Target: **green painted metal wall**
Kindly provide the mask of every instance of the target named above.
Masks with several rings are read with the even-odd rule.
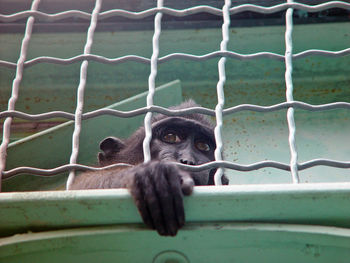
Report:
[[[105,227],[41,233],[27,237],[25,235],[4,239],[3,258],[5,262],[72,262],[153,262],[157,263],[174,262],[180,263],[195,262],[258,262],[265,263],[282,261],[288,263],[300,262],[305,263],[334,262],[343,263],[348,262],[350,251],[349,230],[344,230],[340,233],[335,229],[319,227],[287,225],[243,224],[228,224],[214,225],[198,224],[193,226],[189,226],[175,238],[164,238],[148,232],[138,227],[133,227],[132,231],[127,227]],[[10,257],[16,253],[16,257]]]
[[[68,66],[45,64],[38,64],[26,69],[20,91],[17,109],[36,114],[44,110],[65,110],[73,112],[75,108],[75,90],[78,85],[80,63]],[[239,61],[231,59],[227,61],[226,107],[244,103],[252,103],[266,105],[285,101],[284,70],[284,62],[265,59],[246,61]],[[295,99],[313,103],[323,103],[349,99],[346,89],[349,84],[349,57],[329,58],[312,56],[307,58],[294,61],[293,77],[295,89]],[[89,67],[86,98],[86,111],[111,104],[146,90],[150,66],[134,62],[129,62],[113,66],[90,62]],[[205,106],[213,106],[216,101],[216,85],[218,78],[216,58],[205,62],[195,62],[179,60],[170,61],[160,65],[157,80],[158,85],[179,79],[183,87],[183,92],[186,97],[194,97]],[[330,23],[326,24],[295,25],[293,35],[294,53],[310,49],[323,49],[335,51],[348,48],[350,41],[349,23]],[[218,50],[221,39],[221,28],[209,29],[166,30],[162,33],[160,41],[160,57],[175,52],[182,52],[200,55]],[[129,54],[151,57],[151,45],[152,31],[124,31],[120,32],[96,32],[92,53],[112,58]],[[284,26],[268,26],[264,27],[231,28],[228,50],[244,53],[252,53],[266,51],[284,54]],[[28,60],[40,56],[52,56],[67,58],[78,55],[82,52],[85,39],[85,33],[69,33],[63,34],[42,33],[34,34],[30,43]],[[3,60],[17,62],[22,34],[1,34],[1,43],[0,52]],[[0,67],[0,109],[6,109],[15,70]]]
[[[69,159],[71,154],[72,136],[74,129],[74,121],[68,121],[54,127],[13,142],[8,146],[7,168],[11,169],[21,166],[34,167],[46,169],[51,169],[69,163]],[[143,123],[144,115],[140,115],[132,118],[122,118],[106,115],[82,121],[82,130],[80,138],[79,157],[78,163],[93,166],[97,165],[97,153],[99,150],[99,142],[109,136],[117,136],[121,138],[126,138]],[[11,178],[3,182],[3,191],[24,191],[64,189],[65,184],[68,173],[65,173],[50,177],[44,177],[22,174]],[[181,103],[182,99],[180,81],[173,81],[156,89],[156,94],[154,98],[154,103],[167,107]],[[108,106],[108,108],[127,111],[132,110],[146,106],[146,100],[147,92],[145,92]]]
[[[286,110],[270,113],[259,113],[243,112],[225,117],[224,129],[225,156],[229,160],[247,164],[265,159],[272,159],[289,163],[288,134],[286,119]],[[225,107],[229,107],[244,103],[263,105],[269,105],[285,101],[284,62],[267,59],[244,61],[229,59],[226,66]],[[68,66],[39,64],[26,69],[20,91],[20,95],[16,109],[30,113],[37,113],[54,110],[74,111],[76,103],[75,93],[78,85],[80,63]],[[350,100],[350,62],[349,57],[333,58],[312,56],[293,61],[294,99],[313,104],[318,104]],[[313,113],[296,110],[297,144],[300,162],[316,158],[329,158],[347,160],[349,150],[345,142],[350,131],[348,110],[336,110],[329,112]],[[149,74],[149,65],[132,62],[115,65],[106,65],[90,61],[85,102],[85,112],[112,104],[147,90],[147,82]],[[218,80],[217,59],[202,62],[174,60],[159,65],[157,83],[161,84],[178,79],[182,82],[182,94],[184,98],[192,98],[205,107],[214,108],[216,103],[216,85]],[[347,48],[350,42],[350,23],[328,23],[321,24],[295,25],[293,34],[294,54],[309,49],[341,50]],[[160,41],[160,57],[175,52],[182,52],[200,55],[217,50],[221,40],[221,28],[216,29],[199,29],[163,30]],[[128,54],[150,57],[152,31],[119,31],[115,32],[96,32],[92,53],[112,58]],[[284,55],[284,26],[246,27],[235,28],[232,24],[228,49],[245,54],[263,51],[276,52]],[[33,35],[29,50],[29,59],[44,55],[66,58],[81,54],[85,33],[71,33],[59,34],[39,33]],[[290,182],[290,174],[273,169],[261,169],[251,174],[226,171],[234,184]],[[306,182],[323,182],[328,180],[330,173],[333,181],[345,181],[350,175],[348,170],[320,167],[301,172],[301,181]],[[0,52],[4,59],[15,62],[18,55],[22,34],[2,34]],[[5,109],[7,104],[15,71],[0,67],[0,109]],[[45,123],[29,129],[22,123],[14,126],[13,140],[43,128]]]

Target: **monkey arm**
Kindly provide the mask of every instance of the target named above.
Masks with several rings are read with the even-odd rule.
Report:
[[[140,164],[130,168],[123,169],[117,168],[96,172],[87,172],[77,177],[73,184],[72,189],[94,189],[117,188],[128,188],[132,196],[145,224],[152,228],[157,230],[160,235],[168,235],[175,236],[179,228],[184,225],[185,219],[183,200],[183,195],[188,195],[192,193],[194,182],[192,178],[187,172],[180,169],[173,163],[165,161],[152,161],[152,162]]]
[[[120,188],[129,188],[132,183],[133,178],[132,173],[128,173],[129,168],[116,167],[111,169],[100,171],[85,172],[77,176],[74,181],[71,188],[72,190],[89,189],[97,189]]]

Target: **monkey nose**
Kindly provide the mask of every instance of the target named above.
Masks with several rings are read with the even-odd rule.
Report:
[[[194,161],[189,160],[185,159],[180,159],[180,163],[190,165],[195,165]]]

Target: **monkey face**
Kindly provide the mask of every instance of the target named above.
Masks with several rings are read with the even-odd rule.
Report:
[[[198,118],[172,117],[165,117],[154,120],[152,124],[152,139],[150,147],[152,160],[176,162],[189,165],[200,165],[215,160],[214,153],[216,147],[213,127],[208,123]],[[115,163],[127,163],[135,165],[143,162],[143,153],[142,146],[145,135],[143,126],[125,141],[115,137],[108,137],[100,143],[100,149],[103,151],[99,153],[98,157],[100,166],[104,166]],[[214,175],[216,168],[209,170],[205,170],[198,172],[191,172],[190,174],[194,181],[195,185],[214,185]],[[222,178],[224,185],[228,182],[224,175]]]
[[[212,129],[208,128],[193,120],[186,120],[182,118],[173,117],[175,118],[168,118],[152,126],[153,134],[153,138],[151,144],[152,159],[173,161],[189,165],[200,165],[214,160],[214,153],[216,146]],[[191,175],[196,185],[207,185],[209,181],[209,177],[210,171],[208,170],[197,172],[191,172]]]

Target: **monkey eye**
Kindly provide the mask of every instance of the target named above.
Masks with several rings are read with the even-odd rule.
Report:
[[[173,133],[169,133],[165,134],[162,138],[163,141],[169,143],[177,143],[181,142],[181,140],[179,136]]]
[[[195,147],[201,151],[207,152],[210,151],[210,147],[209,144],[202,141],[198,141],[200,142],[196,142],[195,146],[197,146]]]

